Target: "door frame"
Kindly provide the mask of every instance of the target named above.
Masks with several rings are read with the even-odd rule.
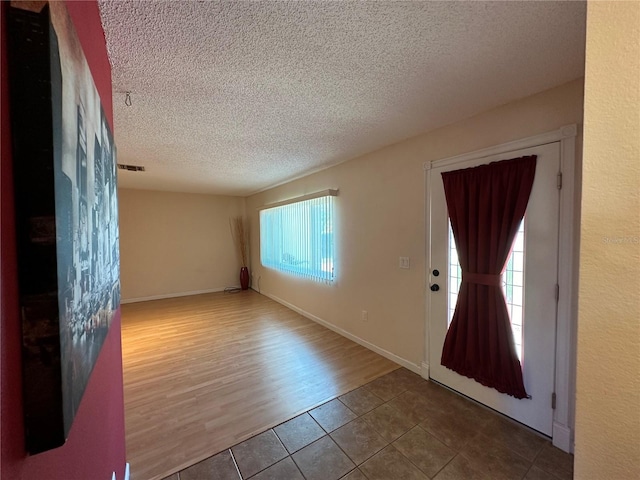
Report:
[[[578,163],[576,156],[576,141],[579,127],[574,123],[556,130],[487,148],[451,157],[425,162],[423,166],[425,173],[425,286],[429,285],[431,258],[431,205],[429,183],[431,179],[431,168],[446,166],[556,142],[560,142],[560,196],[558,262],[558,278],[559,292],[557,306],[556,337],[556,366],[554,378],[555,404],[553,415],[552,444],[565,452],[574,452],[575,397],[576,356],[577,295],[579,244],[579,216],[580,192],[576,180],[579,176]],[[423,360],[420,371],[423,378],[429,379],[429,343],[431,298],[429,289],[425,287],[425,343]]]

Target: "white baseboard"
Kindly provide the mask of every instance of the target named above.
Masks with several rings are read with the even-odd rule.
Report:
[[[140,297],[125,299],[121,299],[121,304],[133,303],[149,301],[162,299],[173,298],[203,294],[210,293],[215,293],[224,291],[226,287],[219,288],[210,289],[194,291],[167,294],[150,296],[146,297]]]
[[[552,433],[552,442],[554,446],[564,451],[569,453],[573,453],[573,446],[571,438],[572,436],[572,432],[570,428],[565,425],[555,422],[553,422]]]
[[[307,318],[337,333],[394,362],[420,375],[421,375],[421,367],[418,365],[373,344],[339,327],[300,308],[273,295],[264,293],[266,294],[262,294]]]

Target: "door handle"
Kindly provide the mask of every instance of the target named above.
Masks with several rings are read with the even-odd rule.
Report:
[[[430,286],[430,290],[433,292],[435,292],[439,291],[440,288],[438,284],[434,284]]]

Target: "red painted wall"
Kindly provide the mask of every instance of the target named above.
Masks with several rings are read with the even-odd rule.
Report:
[[[116,313],[109,333],[93,371],[65,446],[34,456],[27,456],[24,449],[24,433],[22,423],[21,392],[20,333],[17,297],[17,267],[15,257],[15,229],[14,225],[8,94],[8,79],[6,51],[6,9],[8,2],[0,2],[1,44],[0,225],[0,479],[8,480],[110,480],[114,470],[118,480],[124,479],[125,455],[124,411],[120,330],[120,310]],[[103,105],[105,113],[113,129],[111,73],[97,3],[93,1],[67,1],[67,7],[76,29]]]

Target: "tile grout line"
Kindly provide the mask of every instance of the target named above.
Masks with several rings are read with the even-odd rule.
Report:
[[[419,423],[418,423],[392,442],[388,444],[393,446],[398,453],[399,453],[411,464],[415,467],[422,473],[429,478],[433,478],[452,461],[455,456],[457,456],[458,452],[456,452],[456,455],[439,470],[433,477],[429,477],[415,462],[408,457],[400,450],[392,444],[398,441],[402,438],[409,434],[413,429],[418,428],[422,430],[430,436],[439,441],[439,439],[432,435],[427,431],[422,428]]]
[[[525,479],[528,475],[533,467],[533,462],[529,467],[526,472],[523,476],[522,479]]]
[[[416,424],[406,432],[394,440],[389,442],[381,449],[366,459],[360,464],[355,466],[357,470],[360,466],[365,463],[383,450],[391,446],[407,460],[412,465],[420,472],[429,477],[414,461],[404,455],[402,451],[401,451],[393,444],[405,436],[411,431],[417,427],[424,431],[427,434],[442,443],[440,439],[434,436],[429,432],[420,426],[421,421]],[[443,443],[446,446],[454,452],[454,456],[438,470],[432,478],[436,476],[460,454],[460,452],[449,447]],[[411,388],[406,388],[400,393],[386,401],[383,400],[384,403],[375,408],[385,405],[387,405],[391,408],[395,408],[387,404],[394,400],[406,392],[411,391]],[[375,393],[367,389],[366,385],[362,387],[378,398],[380,398]],[[366,413],[356,418],[361,418],[369,412]],[[374,427],[370,426],[375,431],[380,435]],[[369,424],[364,420],[367,425]]]
[[[441,472],[459,456],[461,454],[457,451],[455,451],[455,455],[447,462],[434,474],[432,478],[436,478],[440,472]]]
[[[532,467],[535,466],[541,470],[551,475],[555,478],[561,478],[554,472],[550,472],[545,468],[535,463],[538,458],[542,453],[548,445],[543,445],[537,453],[532,462]],[[552,442],[548,444],[552,446],[553,448],[553,446]],[[573,472],[571,472],[572,476],[573,478]]]
[[[296,468],[302,476],[306,480],[306,478],[301,470],[295,461],[292,455],[282,441],[276,431],[275,427],[271,429],[283,448],[287,454],[284,458],[270,466],[272,466],[286,459],[286,458],[290,458]],[[278,426],[282,425],[298,417],[309,413],[307,411],[280,424]],[[311,417],[314,422],[316,420]]]
[[[403,386],[404,390],[386,401],[367,388],[368,383],[347,393],[329,400],[323,404],[311,408],[293,417],[266,431],[272,431],[286,454],[283,458],[254,474],[251,478],[255,476],[288,458],[290,458],[303,478],[307,478],[293,457],[294,454],[326,437],[350,460],[354,467],[346,472],[341,479],[358,469],[367,479],[368,477],[358,468],[385,449],[391,446],[402,455],[402,457],[423,474],[428,476],[414,461],[407,457],[396,447],[393,444],[408,434],[409,432],[418,427],[428,435],[441,443],[450,449],[454,454],[439,470],[435,472],[434,477],[438,475],[459,456],[463,459],[469,461],[462,451],[455,449],[446,444],[436,436],[421,426],[421,422],[416,423],[409,430],[393,440],[390,441],[383,437],[379,431],[364,418],[368,414],[380,407],[387,406],[392,409],[398,410],[389,404],[395,399],[407,392],[413,392],[411,387],[407,388]],[[352,423],[361,418],[365,424],[384,440],[385,444],[382,448],[371,455],[359,463],[355,462],[332,436],[332,433]],[[302,447],[293,452],[289,451],[276,431],[275,428],[303,415],[309,415],[310,419],[325,433],[321,437]],[[310,412],[332,401],[337,399],[339,403],[356,417],[328,432]],[[358,414],[339,398],[361,388],[370,393],[383,402],[368,410],[362,414]],[[496,439],[482,431],[478,431],[475,435],[480,435],[496,446],[503,448],[526,461],[529,465],[525,473],[522,478],[526,477],[535,465],[535,462],[540,456],[547,446],[544,442],[531,461],[508,446],[503,444]],[[245,480],[240,471],[234,455],[230,448],[229,448],[236,470],[241,480]],[[537,467],[556,479],[560,478],[554,473],[550,472],[543,468]],[[180,473],[177,472],[178,480],[181,478]],[[423,395],[422,393],[414,392],[419,395]]]
[[[358,469],[359,465],[354,462],[353,460],[343,449],[335,440],[331,435],[332,432],[334,432],[360,418],[356,413],[351,410],[348,406],[341,401],[339,397],[335,399],[357,417],[350,420],[344,424],[334,429],[330,432],[328,432],[320,425],[323,430],[325,430],[326,434],[329,438],[338,448],[355,466],[355,467],[347,472],[342,478],[347,475],[354,471],[352,470]],[[353,391],[357,389],[351,390]]]
[[[328,434],[332,440],[338,447],[352,462],[356,466],[355,469],[359,469],[359,466],[363,464],[383,450],[392,444],[388,443],[383,447],[379,450],[375,452],[359,464],[354,461],[342,448],[335,439]],[[361,418],[362,417],[358,417],[352,420],[344,425],[345,426],[352,422]],[[377,435],[382,438],[380,434],[371,427]],[[364,420],[363,420],[367,426],[369,424]],[[386,439],[382,439],[386,442]],[[339,429],[335,429],[335,431]]]
[[[394,446],[393,447],[393,443],[401,438],[409,432],[406,432],[396,439],[390,442],[386,439],[382,437],[378,431],[365,420],[363,418],[366,414],[370,412],[383,405],[387,404],[392,400],[403,394],[406,390],[387,401],[385,401],[376,395],[372,391],[366,390],[370,393],[379,398],[384,402],[380,405],[362,415],[358,416],[341,426],[331,431],[333,432],[357,420],[362,418],[366,425],[368,426],[387,443],[379,450],[378,450],[368,457],[363,461],[358,464],[349,456],[335,440],[330,433],[326,433],[331,439],[338,447],[352,462],[355,466],[355,468],[349,471],[346,475],[347,475],[357,469],[362,465],[378,454],[382,451],[391,446],[397,451],[413,465],[421,472],[425,473],[416,465]],[[355,414],[347,405],[340,401],[343,405]],[[419,425],[417,424],[409,430],[409,431]]]
[[[354,469],[347,473],[347,475],[354,470],[359,469],[359,467],[384,450],[390,446],[391,446],[407,460],[411,465],[415,466],[418,470],[424,474],[420,468],[416,465],[393,445],[393,443],[401,438],[414,428],[419,425],[419,423],[410,428],[409,430],[394,440],[389,442],[387,439],[383,438],[378,431],[365,420],[363,419],[364,422],[386,442],[387,442],[385,446],[368,457],[364,461],[359,464],[356,464],[332,437],[331,437],[334,442],[356,466]],[[381,406],[386,405],[395,410],[397,410],[388,404],[393,400],[397,398],[406,392],[411,391],[403,386],[404,390],[386,401],[367,388],[366,389],[366,384],[358,388],[364,388],[370,393],[378,398],[384,402],[380,405],[362,415],[358,416],[345,424],[337,428],[341,428],[346,425],[362,417],[371,411],[372,411]],[[343,405],[355,414],[347,405],[340,401]],[[366,474],[365,474],[360,470],[367,479]],[[339,396],[337,400],[340,400]],[[338,429],[332,430],[334,431]]]
[[[230,454],[235,467],[238,474],[240,480],[244,479],[239,469],[239,467],[236,460],[232,450],[230,447],[228,450]]]
[[[298,470],[301,474],[304,479],[306,480],[306,477],[302,471],[302,470],[298,464],[293,456],[293,454],[291,454],[290,457]],[[299,451],[302,449],[298,450]],[[313,441],[312,443],[314,443]]]
[[[349,470],[345,475],[347,475],[358,467],[342,448],[335,441],[331,436],[331,434],[310,414],[311,410],[321,407],[321,406],[334,400],[338,400],[342,405],[355,415],[355,413],[339,400],[338,396],[316,407],[310,409],[282,423],[271,429],[287,454],[285,458],[290,457],[294,464],[303,477],[306,479],[306,477],[293,457],[293,453],[289,453],[289,451],[283,443],[275,430],[276,427],[281,425],[302,415],[308,414],[313,421],[319,426],[324,433],[324,435],[294,452],[296,453],[309,446],[319,441],[324,437],[328,437],[355,466],[354,469]],[[258,474],[283,460],[284,458],[256,473],[254,476]],[[332,432],[353,421],[361,417],[356,416],[356,417],[343,425],[332,430]],[[246,480],[242,477],[241,475],[241,480]]]
[[[304,479],[307,480],[307,478],[293,456],[293,454],[290,455],[290,456],[296,467],[300,472]],[[328,436],[328,432],[327,434],[325,430],[325,435],[324,435],[318,439],[315,440],[308,445],[299,449],[296,453],[309,446],[319,441],[326,436]]]

